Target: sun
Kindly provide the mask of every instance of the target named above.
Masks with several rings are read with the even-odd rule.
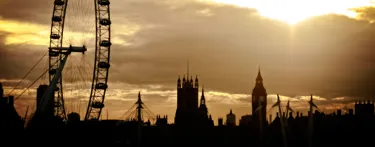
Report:
[[[208,1],[219,3],[236,5],[236,6],[253,8],[257,9],[262,16],[282,21],[288,24],[293,25],[306,19],[311,17],[316,16],[333,13],[345,15],[349,17],[356,17],[355,13],[349,10],[350,8],[354,8],[368,6],[372,5],[369,0],[205,0]]]

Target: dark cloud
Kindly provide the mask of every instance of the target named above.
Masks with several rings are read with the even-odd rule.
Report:
[[[4,42],[5,42],[5,38],[12,34],[0,31],[0,64],[1,62],[0,71],[0,79],[15,79],[22,78],[33,65],[34,64],[38,61],[38,57],[40,58],[43,54],[43,52],[38,52],[38,50],[34,50],[40,48],[39,46],[27,45],[5,45]]]
[[[126,14],[130,16],[137,14],[145,20],[144,24],[155,24],[156,28],[142,30],[135,35],[143,40],[142,44],[125,47],[120,53],[113,56],[114,64],[120,63],[120,68],[113,70],[120,70],[125,69],[131,71],[122,76],[119,80],[134,83],[152,84],[161,82],[172,85],[175,81],[178,74],[185,74],[186,60],[190,60],[191,69],[193,74],[198,73],[201,78],[201,83],[218,90],[234,93],[250,93],[256,73],[256,65],[261,65],[263,74],[269,93],[282,93],[292,96],[313,93],[325,97],[369,95],[373,92],[362,88],[372,86],[360,84],[359,79],[367,79],[371,77],[362,74],[367,73],[371,74],[371,69],[364,67],[363,59],[372,62],[370,56],[374,54],[368,51],[372,43],[372,25],[365,21],[356,20],[340,15],[328,15],[311,18],[293,27],[271,20],[258,17],[256,10],[226,6],[212,6],[195,3],[193,4],[186,4],[175,9],[158,8],[165,5],[153,5],[154,9],[150,9],[145,13],[135,11]],[[202,8],[210,10],[211,16],[197,15]],[[138,7],[150,7],[150,3],[137,3]],[[169,17],[156,17],[155,14],[164,14]]]
[[[4,19],[14,20],[19,21],[23,21],[36,23],[41,24],[48,24],[50,23],[50,19],[44,19],[47,18],[51,18],[53,7],[53,0],[35,0],[31,1],[25,0],[5,0],[1,2],[0,3],[0,16]]]
[[[374,95],[375,72],[374,49],[375,28],[373,24],[363,20],[356,20],[340,15],[329,15],[313,17],[293,26],[278,21],[260,17],[256,10],[225,5],[212,5],[194,2],[180,1],[172,4],[167,1],[133,0],[129,1],[113,1],[111,16],[113,21],[113,36],[122,39],[130,44],[126,45],[113,44],[112,49],[110,75],[109,79],[111,83],[127,83],[135,86],[126,88],[146,88],[150,85],[164,85],[156,90],[163,91],[174,90],[178,75],[186,75],[186,61],[190,61],[190,75],[198,75],[200,84],[215,91],[231,93],[250,94],[252,90],[259,65],[260,65],[265,85],[269,94],[279,93],[283,95],[294,96],[314,94],[329,99],[342,96],[355,98]],[[46,46],[35,46],[27,44],[19,45],[4,45],[4,38],[13,34],[3,33],[0,36],[0,63],[6,66],[0,66],[0,79],[20,79],[28,71],[43,54]],[[39,0],[33,2],[16,0],[1,4],[0,13],[4,20],[16,20],[43,24],[47,26],[50,22],[52,7],[51,1]],[[361,9],[361,15],[365,18],[372,18],[372,9]],[[148,95],[155,98],[151,102],[156,103],[169,98],[159,95]],[[134,30],[134,34],[126,34],[126,28],[132,26],[138,28]],[[93,60],[92,55],[88,54],[86,60],[90,65]],[[248,102],[249,98],[241,98],[240,101]],[[35,79],[39,74],[35,74],[30,80]],[[77,23],[72,21],[71,26]],[[82,23],[89,26],[87,22]],[[80,19],[71,19],[75,21]]]

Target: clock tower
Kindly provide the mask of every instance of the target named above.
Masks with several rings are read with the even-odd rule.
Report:
[[[263,85],[263,79],[261,75],[260,68],[259,68],[257,77],[256,78],[256,83],[252,93],[252,112],[253,120],[255,124],[260,124],[261,121],[264,127],[267,123],[266,116],[267,116],[266,112],[267,113],[266,109],[267,107],[267,94],[266,90]]]

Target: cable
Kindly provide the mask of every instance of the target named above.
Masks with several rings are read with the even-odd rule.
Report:
[[[38,61],[28,72],[19,82],[8,94],[9,96],[15,89],[16,88],[21,84],[21,83],[31,72],[42,60],[47,54],[46,52]]]
[[[46,70],[42,75],[37,78],[32,84],[29,84],[31,85],[27,87],[21,94],[17,96],[14,100],[15,101],[25,92],[33,85],[41,78],[45,75],[44,74],[45,74],[50,70]]]

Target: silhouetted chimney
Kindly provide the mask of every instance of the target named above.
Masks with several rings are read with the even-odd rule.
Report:
[[[300,117],[300,114],[298,110],[296,113],[296,117]]]
[[[284,111],[283,114],[282,114],[284,118],[286,117],[286,113]]]
[[[337,111],[337,115],[340,116],[342,115],[342,113],[341,109],[338,109]]]
[[[320,112],[317,110],[316,109],[314,113],[317,115],[320,115]]]
[[[355,115],[353,113],[353,109],[349,109],[349,115]]]
[[[218,118],[218,126],[223,126],[223,118]]]
[[[178,77],[177,84],[177,88],[181,88],[181,80],[179,75]]]

